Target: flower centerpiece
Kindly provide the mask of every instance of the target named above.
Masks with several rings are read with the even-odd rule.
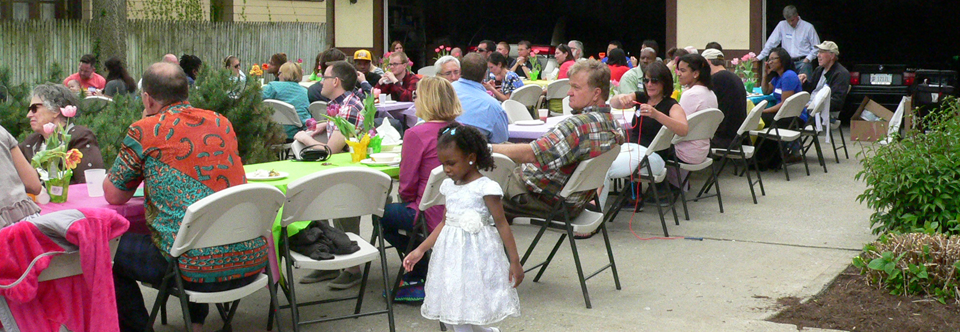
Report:
[[[754,64],[757,59],[755,52],[751,52],[738,59],[734,58],[730,63],[735,66],[734,71],[743,81],[746,89],[748,93],[752,93],[753,88],[756,84],[756,74],[754,71]]]
[[[453,48],[449,46],[439,45],[435,50],[434,62],[440,58],[444,56],[450,55],[450,52]]]
[[[674,89],[673,94],[670,96],[677,101],[679,101],[681,97],[683,88],[682,84],[679,81],[679,71],[675,65],[672,71],[672,76],[674,85]],[[674,63],[679,63],[679,57],[675,57]]]
[[[337,115],[339,112],[336,105],[332,105],[328,106],[327,112],[324,116],[335,125],[341,133],[347,139],[346,143],[350,146],[352,161],[357,162],[367,158],[367,148],[373,148],[374,152],[379,152],[380,148],[381,137],[377,136],[374,127],[374,121],[377,111],[374,100],[373,94],[368,94],[364,100],[363,119],[361,130],[357,130],[356,126],[345,119]],[[348,107],[345,104],[338,107]]]
[[[48,123],[43,126],[44,133],[49,134],[45,142],[47,148],[35,154],[31,161],[31,165],[37,169],[48,193],[53,203],[61,203],[67,200],[69,186],[73,171],[80,162],[83,156],[78,149],[67,149],[67,144],[71,141],[71,136],[64,125],[52,123]],[[77,107],[72,105],[61,108],[60,113],[69,119],[75,116],[77,111]]]
[[[541,69],[541,65],[539,59],[539,50],[531,50],[531,59],[527,60],[531,62],[531,71],[530,80],[536,80],[540,77]]]

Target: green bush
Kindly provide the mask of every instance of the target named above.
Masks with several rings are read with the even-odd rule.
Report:
[[[871,283],[882,286],[895,295],[911,295],[932,296],[942,303],[949,301],[960,303],[960,274],[960,235],[947,236],[942,234],[931,235],[920,233],[910,233],[908,234],[890,234],[882,236],[877,242],[866,245],[862,254],[853,260],[853,265],[861,269],[861,273],[868,276]]]
[[[142,118],[143,105],[138,95],[132,94],[122,94],[114,97],[113,102],[105,103],[105,107],[96,104],[81,102],[77,116],[74,120],[76,124],[86,126],[96,134],[105,167],[110,168],[113,164],[123,140],[126,136],[128,127]]]
[[[0,102],[0,124],[15,137],[21,140],[32,132],[26,115],[30,100],[30,93],[34,85],[50,82],[62,82],[63,77],[66,77],[60,65],[55,62],[48,70],[44,78],[32,85],[27,83],[18,83],[12,82],[12,77],[11,70],[7,67],[0,67],[0,91],[7,98]]]
[[[885,146],[878,145],[867,148],[866,157],[861,160],[864,169],[854,177],[859,180],[864,180],[868,187],[857,199],[876,211],[869,217],[875,234],[891,232],[901,233],[922,232],[929,234],[942,233],[949,235],[960,234],[960,100],[953,97],[945,97],[939,110],[934,110],[922,120],[919,128],[924,128],[926,132],[910,131],[903,138]]]

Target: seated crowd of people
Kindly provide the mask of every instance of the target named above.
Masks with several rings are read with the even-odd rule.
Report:
[[[719,108],[725,116],[712,140],[680,142],[674,148],[652,154],[650,160],[654,173],[664,169],[666,160],[675,158],[688,163],[704,162],[711,147],[729,147],[747,113],[747,92],[740,77],[726,69],[727,62],[720,44],[712,43],[702,53],[690,48],[671,50],[664,61],[657,57],[659,44],[651,40],[643,43],[638,58],[628,56],[619,42],[611,41],[602,60],[587,59],[581,42],[574,40],[555,46],[556,71],[544,74],[550,79],[569,79],[569,106],[573,113],[532,143],[509,143],[508,117],[501,104],[530,77],[534,66],[530,41],[519,41],[516,58],[510,57],[510,44],[483,40],[472,53],[456,52],[436,59],[436,77],[422,77],[412,72],[402,44],[394,43],[382,69],[374,64],[375,57],[367,50],[358,50],[351,57],[334,47],[319,53],[306,80],[317,82],[304,88],[304,70],[282,53],[273,54],[265,73],[275,76],[262,87],[262,99],[277,99],[293,105],[302,123],[311,118],[309,104],[321,100],[338,109],[336,116],[360,127],[363,121],[363,98],[380,92],[397,101],[414,102],[420,124],[403,130],[398,194],[400,201],[387,204],[381,223],[387,241],[397,248],[406,248],[431,171],[442,164],[438,156],[438,133],[456,122],[476,129],[490,145],[489,150],[507,156],[519,165],[502,189],[505,216],[545,216],[554,209],[555,197],[578,164],[620,145],[622,151],[607,173],[608,181],[599,192],[580,192],[569,198],[569,216],[574,217],[587,208],[595,194],[606,205],[611,179],[627,177],[636,171],[646,148],[663,125],[682,137],[688,130],[687,117],[707,109]],[[203,63],[197,56],[168,54],[145,70],[139,83],[133,80],[118,58],[105,61],[106,79],[93,71],[97,60],[91,55],[82,56],[77,72],[64,79],[62,84],[42,84],[33,89],[27,115],[33,132],[19,143],[0,126],[0,164],[5,165],[1,180],[8,188],[0,198],[0,227],[37,216],[42,209],[25,194],[40,192],[40,180],[28,161],[45,146],[45,124],[68,124],[60,109],[78,104],[78,92],[108,96],[140,92],[144,118],[130,125],[114,165],[104,165],[95,134],[86,127],[69,124],[66,129],[73,137],[67,145],[84,153],[71,183],[84,183],[83,170],[110,166],[103,184],[106,200],[112,204],[126,204],[141,183],[149,194],[145,204],[151,234],[124,234],[118,247],[113,270],[121,326],[124,331],[144,331],[148,316],[137,281],[158,285],[168,265],[165,257],[189,205],[217,191],[246,182],[232,124],[220,114],[191,106],[187,98]],[[229,289],[252,282],[268,262],[263,238],[230,245],[191,251],[179,259],[187,289],[205,291]],[[775,99],[762,118],[769,125],[785,99],[798,92],[834,88],[830,104],[842,102],[845,88],[835,86],[838,73],[847,71],[837,62],[838,46],[829,40],[819,45],[819,65],[813,75],[797,74],[784,48],[773,48],[765,62],[761,87]],[[330,122],[313,130],[290,125],[284,127],[287,137],[309,146],[326,145],[334,153],[347,151],[346,137]],[[404,286],[397,300],[422,301],[429,260],[421,259],[403,277]],[[359,267],[338,271],[319,271],[302,278],[299,283],[313,283],[333,279],[328,286],[336,290],[354,287],[361,279]],[[636,116],[626,130],[611,114],[611,109],[636,108]],[[423,212],[430,232],[444,220],[444,208],[440,205]],[[237,80],[247,80],[238,57],[228,56],[222,64]],[[190,303],[189,310],[198,330],[208,313],[208,306]],[[183,151],[181,142],[204,140],[207,135],[217,135],[223,144],[193,144],[194,150]],[[359,219],[339,223],[346,231],[359,232]],[[678,187],[683,174],[671,174],[671,180],[661,185]],[[674,98],[675,77],[682,89],[679,100]],[[176,125],[180,122],[201,124],[188,130]],[[221,264],[211,263],[210,255],[226,257]]]

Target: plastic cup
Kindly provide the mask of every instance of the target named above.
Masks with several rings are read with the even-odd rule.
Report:
[[[103,186],[103,182],[105,178],[105,169],[89,169],[84,171],[85,178],[89,197],[99,197],[104,196]]]
[[[541,120],[545,122],[547,119],[549,115],[549,109],[538,109],[540,121]]]

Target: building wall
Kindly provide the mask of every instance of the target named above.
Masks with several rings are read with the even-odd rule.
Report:
[[[330,1],[336,1],[335,9],[335,46],[339,48],[372,48],[375,46],[374,37],[374,23],[376,22],[374,16],[374,0],[359,0],[354,4],[350,3],[350,0],[327,0]]]
[[[676,0],[676,47],[683,47],[691,45],[701,51],[708,42],[715,41],[721,44],[724,49],[734,49],[743,50],[750,49],[751,25],[751,0],[714,0],[710,1],[694,0]]]
[[[312,22],[321,23],[326,21],[326,7],[327,1],[320,2],[312,1],[272,0],[233,0],[232,13],[233,21],[264,22]]]

